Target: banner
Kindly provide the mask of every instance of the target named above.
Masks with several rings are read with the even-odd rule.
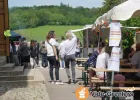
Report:
[[[113,47],[112,49],[111,56],[108,62],[108,70],[117,71],[119,71],[120,65],[120,48],[118,47]]]
[[[119,22],[111,22],[110,26],[110,30],[109,41],[109,46],[119,46],[121,39],[121,26]]]

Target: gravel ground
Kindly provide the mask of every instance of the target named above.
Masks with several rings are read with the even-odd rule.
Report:
[[[38,85],[33,85],[23,86],[19,85],[21,86],[16,85],[4,86],[0,86],[0,100],[50,100],[47,91],[46,93],[46,88],[44,84],[36,84]]]

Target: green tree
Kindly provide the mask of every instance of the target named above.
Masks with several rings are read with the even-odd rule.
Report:
[[[27,28],[40,26],[47,25],[79,25],[92,24],[98,16],[98,14],[99,8],[94,8],[88,9],[90,8],[85,8],[81,7],[73,8],[68,5],[61,3],[60,6],[56,6],[52,5],[48,6],[42,6],[24,7],[15,7],[9,8],[9,12],[10,28],[12,29],[16,29]]]

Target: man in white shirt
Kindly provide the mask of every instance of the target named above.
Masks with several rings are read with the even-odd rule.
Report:
[[[66,57],[65,58],[66,71],[69,81],[68,82],[70,85],[71,81],[71,80],[69,68],[70,62],[71,62],[72,77],[73,83],[77,83],[75,81],[75,68],[76,64],[75,60],[75,56],[77,43],[77,38],[75,34],[70,31],[68,31],[67,33],[66,31],[66,36],[67,38],[64,43],[64,51],[66,51],[61,54],[61,58],[62,58]]]

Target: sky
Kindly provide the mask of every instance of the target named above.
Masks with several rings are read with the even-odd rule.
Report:
[[[9,7],[18,6],[30,6],[37,5],[35,6],[46,5],[60,5],[61,1],[63,4],[68,4],[73,7],[76,7],[81,6],[89,8],[96,7],[101,7],[102,5],[103,0],[9,0]]]

